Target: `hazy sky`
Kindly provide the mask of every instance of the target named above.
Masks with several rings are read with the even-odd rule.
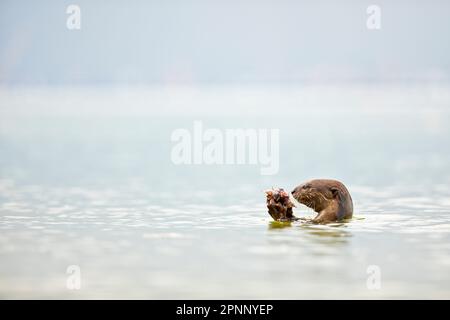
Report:
[[[450,1],[428,1],[260,1],[163,0],[155,1],[84,0],[60,1],[41,0],[35,1],[14,0],[10,1],[0,0],[0,84],[26,84],[183,83],[245,83],[309,81],[446,80],[450,80]],[[65,10],[69,4],[77,4],[81,10],[81,30],[69,30],[66,26],[68,15]],[[366,25],[368,17],[366,10],[371,3],[381,7],[381,30],[369,30]]]

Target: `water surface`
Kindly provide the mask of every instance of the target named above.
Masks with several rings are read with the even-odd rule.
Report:
[[[285,88],[105,89],[1,89],[0,97],[0,298],[276,298],[300,299],[341,298],[450,298],[450,148],[449,91],[447,87],[313,87]],[[195,119],[212,128],[280,128],[280,171],[274,176],[261,176],[257,165],[221,166],[175,166],[170,159],[170,133],[177,128],[191,128]],[[272,186],[291,188],[302,181],[314,177],[336,178],[345,182],[355,202],[355,217],[350,222],[318,226],[293,223],[289,225],[273,223],[266,212],[263,190]],[[81,290],[68,290],[66,268],[74,264],[81,268]],[[382,286],[377,291],[367,287],[369,266],[379,266]],[[313,212],[304,206],[295,209],[298,216],[314,216]]]

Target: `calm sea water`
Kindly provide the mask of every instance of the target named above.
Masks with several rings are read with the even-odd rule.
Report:
[[[365,298],[450,298],[450,89],[444,85],[384,86],[342,86],[266,87],[130,88],[1,88],[0,96],[0,298],[272,298],[276,299]],[[192,129],[194,120],[200,120],[206,128],[280,129],[280,169],[277,175],[261,176],[259,165],[174,165],[171,160],[171,133],[178,128]],[[273,186],[291,189],[304,180],[321,177],[340,179],[346,184],[354,199],[355,217],[351,222],[318,226],[295,223],[284,225],[273,223],[267,213],[263,190]],[[80,266],[81,289],[67,289],[67,268],[72,265]],[[372,265],[379,269],[380,289],[368,286]],[[304,206],[295,210],[297,216],[314,216],[313,212]]]

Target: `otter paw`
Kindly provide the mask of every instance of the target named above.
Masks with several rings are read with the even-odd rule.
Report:
[[[268,212],[273,219],[277,221],[291,221],[295,218],[292,213],[292,208],[294,205],[289,198],[289,194],[281,188],[276,189],[266,190],[266,201]]]

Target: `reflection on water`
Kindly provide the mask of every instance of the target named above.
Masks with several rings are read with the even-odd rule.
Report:
[[[316,238],[318,242],[330,244],[342,244],[347,242],[347,238],[352,236],[352,234],[344,229],[339,227],[345,226],[343,224],[339,224],[337,225],[331,225],[326,228],[318,227],[307,226],[303,226],[303,229],[307,230],[308,235],[312,235],[311,239],[312,238]]]
[[[450,266],[450,225],[449,214],[441,204],[446,201],[445,195],[436,190],[435,197],[421,200],[422,206],[396,195],[402,194],[402,189],[377,199],[376,204],[371,201],[372,195],[366,188],[352,187],[354,199],[359,199],[357,209],[359,213],[349,221],[324,225],[315,225],[302,222],[282,223],[271,221],[264,207],[264,196],[256,189],[243,195],[249,203],[225,206],[211,204],[155,205],[155,194],[150,190],[134,190],[135,197],[130,197],[125,190],[88,190],[18,186],[9,181],[2,181],[0,186],[4,191],[1,206],[0,234],[1,278],[0,290],[2,297],[54,297],[77,298],[117,297],[136,298],[183,298],[279,297],[292,298],[411,298],[448,297],[450,278],[447,271]],[[83,288],[76,292],[65,289],[66,269],[68,265],[80,265],[83,277]],[[380,265],[383,278],[382,290],[372,291],[366,287],[368,265]],[[309,208],[296,208],[297,216],[315,216]],[[221,196],[213,193],[211,197]]]
[[[444,147],[450,142],[449,112],[441,109],[428,114],[397,111],[371,112],[355,109],[349,111],[301,112],[295,117],[295,96],[281,102],[290,106],[291,117],[282,120],[279,175],[259,176],[259,169],[251,166],[175,166],[169,161],[171,129],[191,126],[193,118],[112,117],[38,116],[13,115],[13,106],[34,107],[33,99],[14,100],[10,107],[2,110],[0,140],[0,298],[254,298],[450,298],[450,202],[449,149]],[[355,217],[350,221],[325,225],[273,222],[266,212],[264,190],[272,186],[291,188],[310,177],[333,177],[345,181],[354,199]],[[205,119],[210,128],[273,128],[274,118],[262,117]],[[73,291],[66,288],[67,268],[71,265],[81,266],[82,289]],[[380,266],[381,274],[381,290],[367,289],[368,267],[372,265]],[[300,217],[314,217],[315,213],[305,207],[297,207],[294,214]],[[110,100],[99,100],[112,105],[117,113],[120,108]],[[293,141],[301,141],[301,147],[291,145]],[[386,98],[382,101],[406,101]],[[44,105],[52,110],[57,110],[56,106]]]
[[[344,229],[346,223],[335,223],[324,225],[315,225],[308,223],[297,221],[299,222],[284,222],[280,223],[280,222],[271,221],[269,224],[269,230],[274,230],[292,227],[302,229],[302,236],[310,242],[310,245],[314,245],[314,243],[330,245],[339,245],[347,243],[347,238],[352,236],[351,232]]]

